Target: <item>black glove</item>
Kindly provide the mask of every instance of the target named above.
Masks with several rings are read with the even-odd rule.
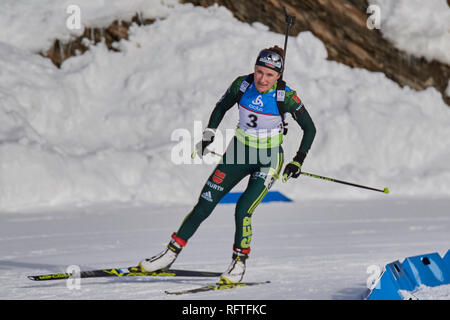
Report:
[[[306,155],[299,151],[292,161],[287,164],[283,172],[282,179],[283,182],[285,182],[290,178],[296,178],[300,177],[302,164]]]
[[[196,153],[197,154],[198,154],[200,158],[202,158],[204,154],[210,152],[207,148],[207,146],[211,144],[214,140],[215,132],[215,130],[210,128],[206,128],[203,133],[202,140],[198,142],[195,146],[195,150],[192,154],[192,158],[194,158]]]

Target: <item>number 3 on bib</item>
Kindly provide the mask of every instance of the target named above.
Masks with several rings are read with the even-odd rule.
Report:
[[[246,123],[248,127],[255,128],[257,127],[257,122],[256,124],[257,119],[258,119],[256,115],[252,114],[249,114],[248,116],[250,119],[250,123]]]

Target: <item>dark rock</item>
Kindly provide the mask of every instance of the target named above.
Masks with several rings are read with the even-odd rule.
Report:
[[[114,47],[114,43],[119,41],[122,39],[128,39],[128,31],[131,25],[135,23],[138,25],[147,25],[153,23],[156,19],[144,19],[141,14],[137,14],[129,21],[122,21],[115,20],[107,28],[85,28],[85,29],[82,35],[70,41],[64,43],[59,40],[55,40],[51,48],[41,54],[42,56],[47,57],[58,67],[60,67],[64,60],[65,60],[72,56],[83,53],[89,49],[89,44],[96,44],[99,42],[104,41],[108,49],[114,51],[119,51]]]

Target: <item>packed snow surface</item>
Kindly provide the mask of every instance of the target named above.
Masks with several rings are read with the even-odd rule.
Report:
[[[381,270],[387,264],[414,255],[437,252],[442,256],[447,252],[450,239],[449,200],[392,200],[378,199],[361,201],[301,201],[289,203],[262,203],[253,214],[252,222],[253,230],[252,251],[247,263],[246,281],[272,281],[263,287],[238,288],[221,292],[200,293],[183,296],[168,296],[163,291],[175,291],[194,288],[215,282],[217,278],[110,278],[82,279],[78,290],[72,281],[63,280],[40,282],[30,281],[27,276],[66,271],[69,266],[76,265],[82,270],[134,266],[143,258],[155,255],[164,249],[170,237],[192,207],[183,205],[163,206],[100,205],[82,208],[62,208],[0,215],[0,299],[189,299],[238,300],[357,299],[363,298],[368,292],[367,282],[373,274],[373,265]],[[203,223],[176,260],[172,268],[223,272],[231,261],[231,249],[234,236],[234,205],[219,205],[211,216]],[[450,299],[449,286],[439,289],[433,288],[418,294],[423,299]]]
[[[418,288],[412,292],[413,297],[417,298],[419,300],[450,300],[450,284],[448,285],[444,285],[433,287],[422,285]]]

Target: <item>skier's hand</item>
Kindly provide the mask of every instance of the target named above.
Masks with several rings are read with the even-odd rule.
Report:
[[[291,161],[291,162],[287,164],[283,172],[282,179],[283,182],[285,182],[290,178],[298,178],[301,173],[301,165],[299,162],[295,161]]]
[[[307,155],[299,150],[291,162],[287,164],[283,172],[282,179],[283,182],[285,182],[290,178],[297,178],[300,176],[301,172],[301,168],[304,160],[306,156]]]
[[[194,152],[193,152],[191,156],[193,159],[197,153],[200,158],[201,158],[210,151],[206,147],[211,144],[214,140],[215,132],[215,130],[210,128],[206,128],[203,133],[202,140],[198,142],[195,146]]]

